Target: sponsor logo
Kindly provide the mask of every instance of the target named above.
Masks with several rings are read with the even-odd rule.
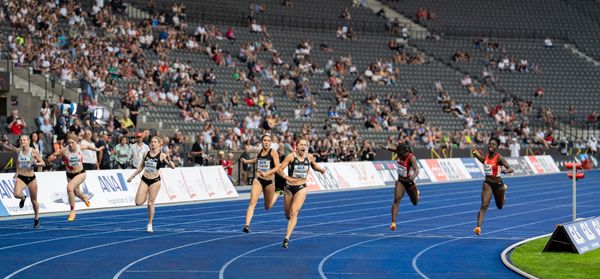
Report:
[[[429,168],[431,171],[436,181],[446,181],[449,179],[448,178],[444,172],[443,168],[439,164],[438,160],[434,159],[426,159],[428,160],[424,160],[426,164]]]
[[[597,218],[588,219],[566,224],[564,226],[569,237],[576,249],[580,254],[596,249],[600,247],[600,217],[595,217]]]
[[[446,174],[450,181],[451,180],[455,180],[466,179],[471,178],[461,170],[454,165],[452,161],[448,160],[442,160],[444,159],[440,160],[439,159],[439,163],[442,168],[444,173]]]
[[[14,194],[13,196],[15,184],[16,183],[14,179],[3,179],[1,180],[0,181],[0,199],[14,199]],[[30,196],[27,187],[25,187],[24,190],[24,194],[28,196]]]
[[[397,175],[395,171],[396,170],[396,166],[394,162],[374,162],[373,164],[377,170],[378,173],[386,185],[394,185],[396,180]]]
[[[537,156],[529,156],[527,157],[531,163],[533,168],[535,172],[535,173],[539,174],[543,174],[544,173],[544,169],[539,162],[536,157]]]
[[[479,167],[476,162],[474,158],[462,158],[461,160],[465,168],[469,173],[472,178],[482,178],[485,176],[484,175]]]
[[[127,184],[124,177],[122,173],[117,173],[115,178],[115,175],[99,175],[97,178],[103,192],[127,192],[128,190]]]

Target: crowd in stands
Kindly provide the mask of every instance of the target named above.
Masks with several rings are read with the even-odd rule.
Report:
[[[65,82],[87,81],[92,87],[95,95],[88,95],[80,101],[60,99],[54,105],[44,102],[35,121],[36,127],[28,127],[15,110],[7,120],[8,134],[18,136],[26,130],[31,132],[32,143],[45,155],[60,147],[68,133],[75,133],[96,146],[106,146],[98,155],[98,168],[129,167],[137,162],[151,136],[163,137],[164,148],[178,164],[207,164],[209,150],[250,152],[263,132],[276,133],[272,146],[283,154],[291,153],[298,139],[307,139],[312,153],[316,154],[319,161],[348,161],[373,159],[376,143],[362,139],[352,121],[359,120],[371,132],[390,132],[389,140],[384,144],[393,145],[399,140],[430,148],[451,147],[465,148],[477,144],[485,144],[490,137],[499,137],[504,149],[514,142],[547,146],[559,144],[552,130],[532,130],[527,120],[539,116],[548,124],[554,121],[553,112],[545,106],[535,110],[532,101],[508,95],[498,104],[485,105],[481,108],[456,102],[450,95],[462,92],[448,92],[440,81],[433,85],[442,109],[464,121],[464,131],[445,131],[428,123],[425,115],[413,112],[410,108],[420,103],[420,94],[415,88],[382,97],[369,91],[370,86],[394,86],[401,82],[399,65],[416,65],[428,63],[424,53],[407,51],[397,39],[379,43],[389,46],[390,54],[375,61],[363,69],[358,68],[349,54],[332,57],[322,66],[311,57],[314,51],[332,52],[331,48],[324,44],[317,45],[308,38],[299,41],[290,59],[281,56],[268,31],[268,26],[257,22],[251,14],[269,11],[264,3],[251,11],[248,29],[229,27],[223,32],[218,26],[208,23],[197,26],[194,32],[188,33],[184,4],[173,4],[170,11],[157,10],[153,1],[148,2],[151,19],[140,22],[129,19],[122,13],[124,6],[95,0],[90,10],[74,1],[57,1],[4,0],[1,21],[17,29],[7,37],[4,48],[16,66],[32,66],[34,73],[55,75]],[[523,58],[519,59],[505,53],[497,42],[484,38],[474,38],[474,47],[489,52],[480,82],[467,75],[460,81],[467,93],[484,97],[495,91],[497,79],[496,71],[539,72],[539,67]],[[183,120],[198,123],[198,135],[185,135],[180,132],[166,137],[155,131],[137,129],[138,117],[142,111],[151,111],[155,105],[176,105]],[[313,118],[317,109],[317,100],[310,85],[311,79],[322,79],[322,90],[333,92],[337,104],[328,109],[326,119],[318,119],[296,131],[289,131],[289,122],[302,118]],[[112,115],[105,123],[95,117],[97,99],[97,95],[120,98],[122,107],[128,112],[122,117]],[[232,78],[242,84],[243,90],[230,92],[216,92],[211,86],[228,77],[217,76],[215,67],[228,67],[234,70]],[[188,51],[209,57],[215,65],[201,68],[193,66],[191,62],[171,58],[170,51]],[[292,115],[283,115],[278,111],[274,93],[300,102]],[[356,35],[351,28],[341,26],[336,35],[342,40],[352,41]],[[492,117],[499,127],[488,133],[479,121],[484,117]],[[236,32],[251,32],[260,35],[256,40],[243,42],[237,39]],[[420,9],[416,15],[421,20],[435,20],[435,11]],[[392,33],[404,36],[408,30],[396,20],[391,23]],[[471,63],[469,51],[458,51],[452,58],[460,62]],[[222,132],[211,123],[216,120],[237,125]],[[222,51],[221,44],[239,45],[238,54]],[[257,108],[246,116],[235,112],[238,106]],[[13,144],[4,134],[1,148],[9,150]],[[351,21],[349,9],[342,9],[340,17]],[[283,1],[282,9],[301,2]],[[535,90],[536,98],[544,95],[543,87]],[[204,92],[198,92],[198,84],[209,85]],[[270,60],[259,59],[259,54],[269,54]],[[188,152],[184,145],[193,141],[192,149]],[[128,84],[125,90],[119,88],[118,84]],[[361,1],[354,1],[356,6],[365,6]],[[229,156],[223,151],[221,161]],[[153,53],[152,59],[148,59],[148,51]]]

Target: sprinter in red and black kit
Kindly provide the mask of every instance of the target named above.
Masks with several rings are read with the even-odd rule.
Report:
[[[473,231],[476,235],[481,235],[481,228],[485,214],[491,200],[492,193],[493,194],[497,208],[502,210],[505,200],[505,196],[507,185],[504,184],[500,175],[502,173],[512,173],[513,169],[509,166],[507,162],[497,151],[500,141],[496,138],[491,138],[488,143],[488,154],[485,158],[476,150],[471,151],[474,157],[475,157],[483,164],[485,177],[482,190],[482,200],[479,212],[477,218],[477,225]]]
[[[398,175],[398,179],[395,184],[394,196],[394,200],[391,211],[392,221],[390,228],[392,231],[396,231],[396,219],[400,202],[403,197],[405,192],[407,192],[413,205],[417,205],[420,198],[420,193],[414,181],[418,175],[420,170],[414,154],[412,154],[410,147],[404,144],[400,144],[395,148],[385,148],[391,151],[396,152],[397,156],[397,161],[398,167],[397,171]]]

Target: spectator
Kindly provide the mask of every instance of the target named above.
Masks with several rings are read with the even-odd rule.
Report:
[[[204,156],[203,149],[204,151],[203,144],[203,138],[201,134],[196,135],[196,141],[193,143],[192,148],[190,154],[190,156],[195,166],[204,166],[205,164]]]
[[[548,36],[544,41],[544,44],[545,48],[552,48],[554,47],[553,42]]]
[[[129,114],[125,114],[120,122],[121,123],[121,127],[125,129],[130,129],[135,128],[135,125],[131,118],[130,119]]]
[[[29,137],[30,137],[31,146],[36,150],[37,150],[42,157],[45,151],[44,148],[44,144],[42,140],[40,138],[38,134],[38,133],[33,132]]]
[[[13,145],[13,144],[9,142],[9,139],[7,135],[5,134],[3,134],[1,139],[0,146],[1,151],[9,151],[14,152],[18,151],[18,148]]]
[[[180,145],[176,144],[177,145],[173,145],[173,147],[171,150],[171,157],[176,166],[180,167],[183,166],[184,166],[184,161],[181,150]]]
[[[40,131],[47,135],[51,135],[52,133],[53,128],[52,127],[52,123],[51,123],[49,118],[45,118],[41,126],[40,124]]]
[[[91,149],[81,150],[83,158],[83,164],[84,170],[99,170],[99,168],[97,152]],[[80,146],[84,148],[95,148],[96,147],[92,139],[92,131],[88,129],[85,129],[83,138],[80,143]],[[102,147],[97,149],[101,152],[105,149]]]
[[[9,128],[11,134],[18,136],[22,135],[22,130],[27,127],[27,125],[25,121],[23,121],[19,114],[18,109],[17,111],[16,109],[12,111],[10,116],[8,118],[7,116],[8,130]]]
[[[252,182],[249,180],[251,172],[252,172],[252,165],[250,164],[242,164],[241,173],[241,179],[240,183],[249,184]],[[250,151],[252,147],[249,143],[245,144],[244,145],[244,151],[240,156],[240,158],[245,158],[243,159],[249,160],[253,157]]]
[[[225,36],[230,42],[232,45],[235,42],[236,38],[234,32],[233,27],[229,27],[226,32],[225,35]]]
[[[344,7],[342,10],[340,17],[341,19],[346,20],[350,20],[351,18],[350,12],[348,8],[349,7]]]
[[[535,91],[534,96],[536,98],[543,97],[544,95],[544,88],[542,87],[537,87]]]
[[[419,7],[416,13],[416,16],[417,22],[421,22],[422,21],[427,20],[428,17],[427,10],[421,7]]]
[[[112,134],[104,131],[100,133],[100,138],[95,144],[98,149],[103,148],[98,154],[99,169],[107,170],[113,168],[111,161],[111,154],[113,153],[112,144]]]
[[[74,119],[73,123],[74,124],[69,127],[69,132],[72,132],[76,134],[77,135],[81,135],[82,130],[81,126],[81,122],[80,119],[76,118],[77,119]]]
[[[142,161],[146,153],[150,150],[148,145],[144,143],[144,138],[143,133],[139,132],[135,133],[135,138],[136,142],[132,144],[131,143],[132,160],[131,160],[133,168],[137,168]]]
[[[111,153],[115,157],[114,161],[116,162],[116,167],[122,169],[126,169],[131,167],[130,165],[133,155],[132,151],[132,147],[127,143],[128,138],[122,135],[119,139],[119,144],[115,146]]]
[[[360,160],[365,161],[373,161],[375,157],[376,153],[368,140],[365,140],[361,149],[359,152],[360,156]]]
[[[517,140],[513,139],[511,139],[510,142],[510,146],[509,146],[511,153],[511,157],[519,157],[520,155],[520,149],[521,149],[520,145]]]
[[[593,156],[596,156],[598,153],[598,147],[596,138],[593,136],[591,136],[588,140],[587,145],[587,149],[588,147]]]
[[[227,174],[228,177],[232,183],[236,183],[232,176],[233,174],[233,167],[234,163],[233,159],[233,155],[232,153],[228,153],[227,155],[227,159],[225,159],[225,155],[224,151],[220,150],[218,154],[219,158],[219,161],[221,165],[224,169]]]

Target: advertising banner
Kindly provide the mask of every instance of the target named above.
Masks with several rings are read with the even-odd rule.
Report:
[[[395,182],[397,178],[397,174],[396,167],[397,167],[396,162],[392,161],[375,161],[377,162],[373,162],[373,164],[377,171],[379,175],[387,186],[391,186],[395,185]]]
[[[570,252],[582,254],[592,250],[600,248],[600,217],[596,217],[583,220],[576,221],[557,226],[554,232],[543,250],[545,252]]]
[[[65,173],[63,172],[48,172],[44,173],[36,173],[36,177],[38,184],[38,198],[39,208],[41,213],[51,212],[68,211],[69,209],[66,187],[67,183]],[[0,174],[0,199],[8,215],[12,215],[33,214],[33,208],[28,198],[23,208],[19,208],[19,199],[14,198],[13,194],[15,185],[14,174],[10,173]],[[86,184],[80,186],[82,192],[90,197],[90,201],[95,201],[94,193],[89,190]],[[29,192],[26,187],[23,194],[30,196]],[[80,209],[82,205],[85,207],[82,202],[76,205]]]
[[[464,167],[467,171],[471,177],[471,178],[476,179],[484,178],[485,176],[483,170],[483,165],[475,158],[462,158],[460,159]]]
[[[559,168],[558,167],[550,155],[543,155],[541,156],[535,156],[540,165],[544,171],[544,173],[553,173],[560,172]]]
[[[230,198],[238,197],[238,193],[220,165],[211,167],[191,168],[161,169],[161,187],[156,200],[156,204]],[[127,179],[135,170],[102,170],[100,171],[86,171],[86,181],[79,187],[83,194],[87,195],[91,205],[90,209],[130,206],[135,206],[135,197],[141,178],[141,173],[128,184]],[[36,174],[38,185],[38,200],[41,213],[68,211],[69,207],[68,195],[66,189],[67,181],[65,172],[42,172]],[[19,200],[13,197],[15,182],[13,173],[0,174],[0,216],[30,214],[34,213],[29,198],[23,208],[18,208]],[[88,209],[79,198],[75,198],[77,210]],[[26,187],[23,194],[30,196]]]
[[[424,164],[422,160],[417,160],[420,170],[419,174],[417,177],[416,182],[419,183],[423,183],[432,182],[431,176],[427,172],[424,168]]]
[[[506,174],[509,176],[520,176],[531,175],[535,174],[534,170],[531,168],[529,163],[525,157],[505,157],[506,160],[509,165],[515,171],[511,174]]]
[[[441,167],[447,178],[451,181],[471,179],[471,177],[469,173],[462,163],[461,159],[455,158],[453,159],[442,159],[438,160]]]
[[[156,200],[156,204],[233,198],[238,197],[238,193],[221,166],[211,166],[209,167],[187,167],[172,169],[161,169],[161,187]],[[319,163],[327,171],[323,175],[310,169],[307,179],[308,191],[327,191],[352,188],[389,186],[394,185],[397,179],[398,164],[394,161]],[[90,198],[91,209],[130,206],[135,206],[135,198],[141,178],[139,174],[130,184],[126,180],[135,170],[104,170],[86,172],[86,181],[80,187],[81,191]],[[416,179],[416,183],[429,182],[447,182],[472,179],[480,179],[484,177],[482,165],[474,158],[452,158],[450,159],[431,159],[417,160],[421,171]],[[67,182],[65,172],[44,172],[36,173],[38,184],[38,199],[41,213],[68,211],[69,206],[66,188]],[[515,171],[513,176],[553,173],[560,171],[551,155],[512,158],[505,157],[508,163]],[[13,197],[15,182],[13,173],[0,174],[0,216],[28,214],[34,213],[28,199],[25,208],[18,208],[19,200]],[[77,197],[75,206],[78,210],[87,208]],[[26,188],[25,195],[30,196]]]
[[[423,165],[423,170],[425,170],[433,182],[445,182],[450,180],[444,171],[444,170],[437,159],[426,159],[424,160],[420,160]]]
[[[544,169],[538,160],[536,156],[525,156],[526,160],[528,163],[530,167],[534,172],[536,174],[545,174]]]
[[[311,169],[309,172],[309,179],[311,174],[312,174],[320,190],[331,190],[351,188],[370,187],[384,186],[385,184],[372,162],[366,161],[360,161],[358,162],[328,163],[319,163],[319,165],[327,170],[325,174],[315,172]],[[310,190],[315,188],[308,185]]]

